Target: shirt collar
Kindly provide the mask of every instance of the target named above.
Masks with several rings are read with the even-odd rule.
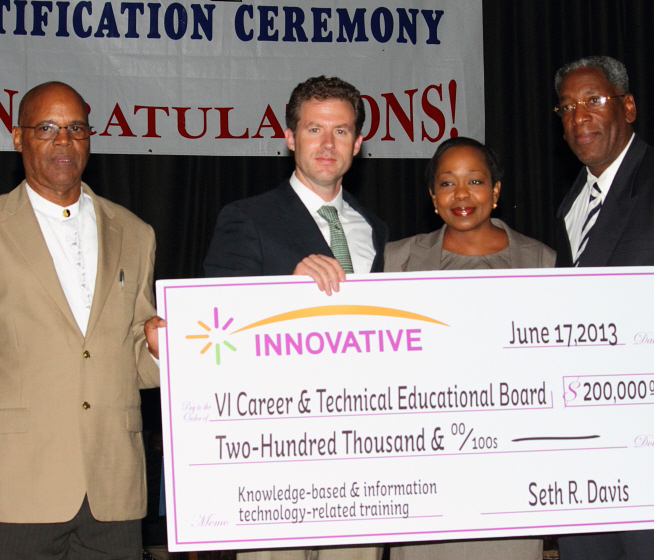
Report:
[[[635,134],[632,135],[627,145],[619,155],[607,168],[599,177],[595,177],[587,167],[587,185],[592,186],[596,181],[602,193],[602,199],[604,199],[610,187],[627,152],[633,141]]]
[[[343,197],[343,191],[342,184],[337,195],[332,201],[328,202],[325,201],[318,195],[302,183],[297,177],[294,171],[289,181],[290,181],[291,186],[295,192],[309,211],[311,213],[316,213],[322,206],[327,205],[335,207],[340,215],[343,215],[344,204]]]
[[[55,218],[63,222],[76,217],[84,210],[85,206],[90,200],[90,196],[82,191],[77,201],[71,205],[63,207],[48,200],[39,194],[26,183],[27,194],[34,209],[49,217]]]

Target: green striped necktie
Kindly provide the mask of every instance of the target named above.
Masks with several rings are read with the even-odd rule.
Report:
[[[352,273],[354,272],[346,237],[335,206],[324,205],[318,210],[318,214],[328,222],[330,233],[330,245],[332,252],[343,268],[346,273]]]

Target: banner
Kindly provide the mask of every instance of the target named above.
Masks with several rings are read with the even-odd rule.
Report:
[[[436,3],[423,0],[283,0],[171,2],[0,0],[0,149],[12,150],[11,129],[17,122],[18,103],[28,89],[44,81],[59,80],[74,86],[89,104],[93,152],[106,153],[214,155],[288,155],[284,140],[285,107],[294,86],[308,78],[317,75],[338,76],[355,85],[363,93],[366,112],[362,157],[431,157],[439,141],[461,134],[484,140],[482,0],[442,0]]]
[[[654,370],[654,323],[642,310],[654,307],[651,290],[654,268],[586,270],[513,270],[354,275],[330,298],[302,277],[284,277],[157,281],[158,312],[168,320],[168,327],[160,332],[168,542],[170,550],[240,549],[468,539],[654,528],[654,487],[650,482],[654,453]],[[588,298],[591,293],[615,294],[610,298]]]

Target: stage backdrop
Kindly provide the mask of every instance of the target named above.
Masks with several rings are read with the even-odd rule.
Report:
[[[578,57],[593,54],[608,54],[624,61],[630,74],[630,87],[639,109],[635,129],[648,143],[654,143],[654,75],[649,54],[654,52],[654,36],[646,22],[654,21],[653,0],[550,0],[543,2],[504,0],[482,0],[483,14],[485,125],[486,142],[498,151],[506,170],[496,215],[521,232],[554,246],[554,213],[582,166],[564,141],[560,119],[551,111],[556,101],[552,78],[559,66]],[[203,261],[209,246],[218,212],[226,203],[273,189],[293,171],[292,157],[260,157],[93,153],[83,177],[98,193],[125,206],[154,226],[157,237],[156,279],[201,277]],[[425,158],[367,158],[357,157],[344,182],[363,204],[387,223],[393,240],[439,228],[443,224],[433,210],[424,180]],[[14,189],[25,176],[19,152],[0,150],[0,193]],[[28,86],[9,86],[4,73],[0,85],[0,141],[6,137],[7,112],[15,117],[19,99]],[[16,10],[14,1],[0,0],[0,68],[7,54],[4,46],[27,37],[15,34],[9,10]],[[145,428],[160,432],[159,394],[156,390],[142,391]],[[157,520],[160,462],[150,465],[151,516]],[[37,84],[24,54],[24,62],[16,71],[31,85]],[[58,24],[55,0],[47,29]],[[55,75],[53,71],[47,78],[67,81],[73,77],[70,73]],[[463,27],[456,32],[471,35],[480,32]],[[81,85],[97,79],[94,74],[79,80]],[[455,117],[460,134],[464,133],[459,122],[459,105]],[[440,2],[427,7],[447,11]],[[98,152],[97,137],[92,140],[92,152]],[[25,4],[26,19],[33,4]],[[6,90],[13,90],[13,106]],[[33,28],[26,23],[25,31],[30,34]],[[37,42],[42,36],[28,37]]]
[[[91,109],[90,120],[95,129],[92,147],[95,153],[206,155],[283,155],[285,105],[295,84],[317,75],[338,76],[356,85],[364,96],[366,113],[364,157],[431,157],[438,141],[460,134],[484,140],[482,0],[307,0],[264,0],[192,2],[56,1],[0,2],[0,85],[1,150],[12,150],[10,131],[17,119],[18,101],[29,88],[47,80],[64,80],[81,92]]]

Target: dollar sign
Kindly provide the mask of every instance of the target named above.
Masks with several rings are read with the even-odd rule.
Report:
[[[577,392],[574,390],[580,388],[580,383],[577,379],[568,384],[568,390],[564,394],[564,398],[565,402],[571,402],[577,398]]]

